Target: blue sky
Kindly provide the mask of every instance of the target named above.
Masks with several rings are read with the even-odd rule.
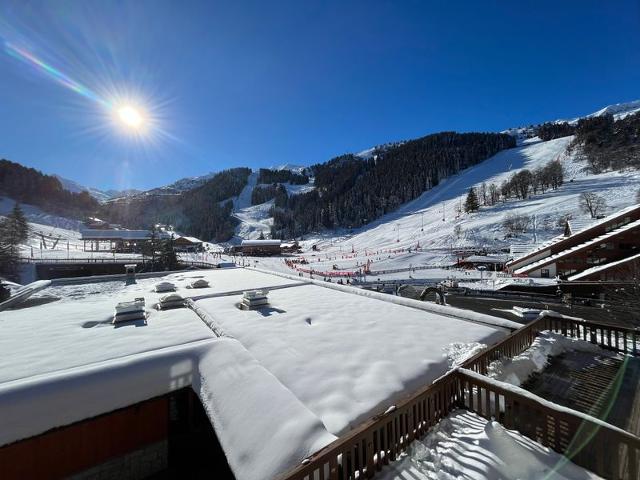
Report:
[[[638,1],[400,1],[184,1],[140,0],[128,2],[100,0],[35,2],[4,0],[0,6],[0,140],[0,156],[98,188],[151,188],[180,178],[236,166],[265,167],[287,163],[308,165],[389,141],[413,138],[437,131],[498,131],[509,127],[587,114],[608,104],[640,99],[640,6]],[[142,107],[153,120],[145,136],[132,135],[114,122],[105,104],[116,105],[124,99]],[[9,53],[11,45],[56,69],[63,77]]]

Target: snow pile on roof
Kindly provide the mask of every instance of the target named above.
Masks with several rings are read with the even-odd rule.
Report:
[[[497,422],[491,422],[471,412],[465,411],[458,411],[451,414],[436,425],[425,438],[410,445],[408,453],[401,455],[398,461],[386,467],[381,476],[381,480],[456,480],[461,479],[484,480],[505,479],[536,480],[544,478],[552,478],[558,480],[578,480],[599,479],[600,477],[570,462],[563,456],[539,444],[517,432],[508,430]]]
[[[599,346],[577,339],[567,337],[549,331],[545,331],[540,333],[528,349],[511,359],[504,359],[491,362],[488,367],[488,376],[515,386],[519,386],[527,380],[532,373],[542,371],[548,363],[550,357],[556,356],[569,351],[580,351],[598,353],[604,352]]]
[[[242,296],[199,299],[197,303],[216,320],[224,332],[241,342],[260,363],[322,420],[328,431],[335,435],[340,435],[400,397],[434,380],[450,369],[445,349],[453,342],[493,344],[508,332],[491,326],[406,307],[360,295],[354,295],[314,285],[292,287],[269,292],[269,307],[262,310],[239,310],[236,306]]]
[[[243,247],[246,246],[280,246],[282,242],[281,240],[275,239],[265,239],[263,240],[257,239],[253,240],[243,240],[241,244]]]
[[[199,243],[203,243],[201,240],[195,237],[185,236],[180,236],[175,239],[176,240],[184,240],[190,243],[194,243],[198,244]]]
[[[303,459],[337,438],[328,433],[321,421],[289,390],[235,339],[220,339],[213,344],[211,350],[201,358],[199,366],[200,374],[194,383],[194,389],[199,395],[212,422],[236,478],[240,480],[262,480],[292,468]]]

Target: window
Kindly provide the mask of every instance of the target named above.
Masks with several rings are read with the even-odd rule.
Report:
[[[550,274],[549,269],[541,269],[541,278],[549,278]]]

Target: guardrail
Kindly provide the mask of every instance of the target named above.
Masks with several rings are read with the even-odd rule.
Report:
[[[640,356],[640,330],[632,328],[627,328],[609,324],[562,317],[545,316],[539,321],[544,330],[549,330],[573,338],[585,340],[597,345],[604,349],[634,356]]]
[[[62,265],[67,264],[83,264],[87,265],[102,264],[147,264],[154,263],[150,257],[111,258],[106,257],[102,258],[88,258],[53,258],[49,259],[21,258],[20,263],[47,264],[58,264]],[[185,266],[191,266],[199,268],[217,268],[217,264],[202,261],[178,260],[178,264]]]
[[[140,257],[131,257],[126,259],[105,257],[101,258],[82,257],[78,258],[48,258],[50,259],[42,258],[22,258],[18,261],[22,263],[45,264],[116,264],[139,263],[145,263],[150,261],[150,258]]]
[[[278,480],[349,480],[372,478],[386,465],[395,460],[413,440],[423,437],[430,428],[455,409],[461,408],[473,411],[488,419],[494,419],[510,429],[515,429],[524,435],[570,458],[573,462],[607,478],[619,480],[635,480],[639,479],[640,438],[604,422],[579,412],[553,404],[522,389],[484,377],[489,363],[503,357],[512,357],[529,348],[538,334],[546,329],[574,338],[593,341],[606,348],[612,338],[630,338],[631,332],[635,341],[638,331],[563,317],[543,316],[533,322],[520,328],[497,344],[467,360],[461,369],[452,371],[369,420],[303,461],[301,465],[280,476]],[[627,348],[626,340],[623,347],[616,341],[616,351],[638,355],[637,347]]]

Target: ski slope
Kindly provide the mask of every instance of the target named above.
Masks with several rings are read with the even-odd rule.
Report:
[[[385,270],[455,262],[452,252],[461,247],[487,248],[491,250],[508,249],[511,244],[531,244],[540,243],[562,233],[563,229],[558,220],[570,213],[574,219],[588,218],[579,208],[579,197],[582,192],[596,192],[607,199],[607,214],[635,203],[636,192],[640,189],[640,171],[609,172],[596,175],[588,173],[585,163],[566,150],[574,137],[569,136],[544,142],[537,138],[527,139],[520,146],[503,151],[481,163],[443,181],[437,186],[396,210],[353,232],[333,231],[307,237],[302,244],[306,248],[305,257],[316,270],[329,271],[335,265],[341,269],[356,269],[368,262],[370,270]],[[499,185],[519,170],[539,168],[556,159],[562,163],[565,174],[565,183],[560,188],[522,200],[510,200],[490,207],[484,206],[477,212],[468,214],[461,211],[469,188],[492,183]],[[535,217],[536,229],[514,238],[508,238],[502,225],[507,214],[520,214]],[[456,228],[460,228],[461,234],[456,236]],[[313,244],[318,251],[310,251]]]
[[[235,230],[235,237],[230,243],[239,243],[243,239],[258,239],[262,233],[267,237],[270,236],[273,219],[270,215],[270,210],[274,204],[273,200],[257,205],[251,205],[252,192],[255,188],[265,184],[258,184],[259,171],[254,169],[248,178],[247,184],[243,189],[239,196],[233,199],[234,211],[233,216],[240,222]],[[300,185],[293,185],[289,183],[283,183],[288,195],[290,196],[308,192],[315,188],[313,178],[311,178],[308,184]],[[297,172],[301,172],[305,168],[291,165],[283,165],[276,168],[280,170],[286,169]]]

